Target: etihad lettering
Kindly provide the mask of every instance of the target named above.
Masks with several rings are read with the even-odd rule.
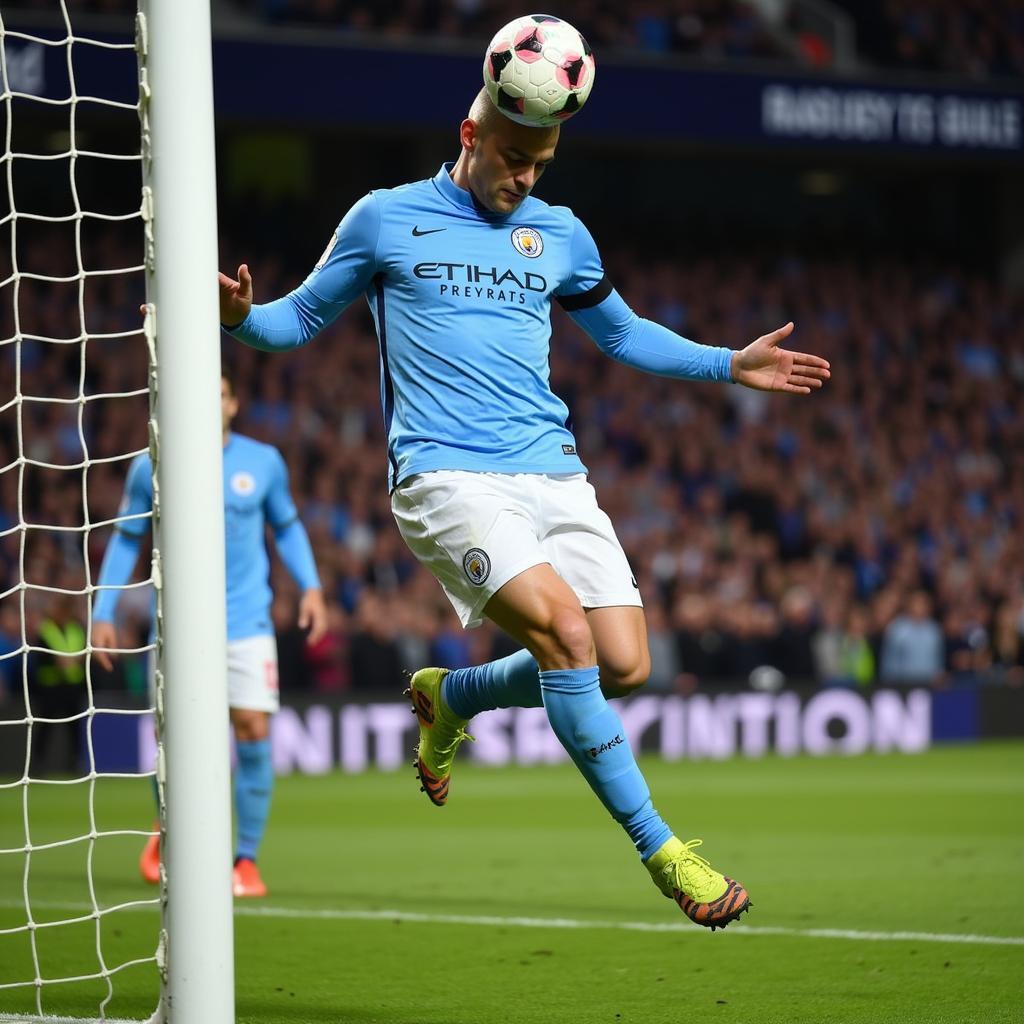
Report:
[[[498,287],[507,284],[513,284],[520,289],[541,293],[546,292],[548,287],[543,275],[527,271],[520,277],[511,269],[500,270],[492,266],[488,268],[472,264],[441,262],[421,262],[413,268],[414,275],[421,279],[464,283],[474,285],[482,282]]]

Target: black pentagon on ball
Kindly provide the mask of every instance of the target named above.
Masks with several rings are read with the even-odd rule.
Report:
[[[593,52],[587,41],[585,37],[580,34],[580,39],[583,45],[583,52],[584,56],[591,56]]]
[[[502,51],[493,51],[489,54],[489,58],[492,78],[497,81],[502,71],[512,61],[513,57],[511,50],[504,50]]]
[[[497,95],[497,105],[499,109],[507,110],[517,113],[522,113],[522,108],[518,99],[510,94],[504,88],[499,88]]]
[[[566,62],[562,66],[571,87],[575,88],[578,84],[584,68],[584,59],[581,57],[574,60]]]
[[[538,37],[536,28],[530,35],[514,46],[517,52],[526,51],[530,51],[538,53],[542,53],[542,45]]]
[[[549,15],[539,14],[530,16],[533,21],[537,23],[560,23],[561,19]]]
[[[574,113],[580,109],[580,104],[577,93],[573,92],[569,94],[565,103],[559,111],[555,112],[557,114],[570,114]]]

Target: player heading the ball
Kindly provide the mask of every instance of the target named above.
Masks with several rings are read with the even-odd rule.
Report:
[[[549,384],[550,307],[557,302],[607,355],[639,370],[668,377],[737,384],[761,390],[809,395],[830,376],[825,359],[783,349],[791,322],[738,350],[696,343],[634,313],[607,277],[593,236],[569,208],[546,204],[530,194],[557,151],[559,123],[538,126],[524,86],[522,110],[499,109],[488,94],[514,61],[490,61],[485,62],[485,83],[458,129],[458,156],[427,179],[366,194],[347,211],[310,276],[285,297],[264,305],[252,305],[252,278],[243,264],[237,280],[221,275],[221,318],[233,335],[252,347],[281,352],[305,344],[360,296],[369,303],[379,341],[388,480],[393,515],[408,546],[438,580],[466,628],[490,619],[523,647],[509,657],[468,669],[425,668],[414,674],[408,692],[421,729],[416,766],[426,796],[441,807],[449,797],[453,759],[472,716],[500,707],[543,707],[553,731],[585,780],[633,844],[656,886],[692,920],[710,928],[724,927],[750,906],[747,891],[694,852],[701,840],[680,841],[658,813],[616,712],[605,698],[634,692],[646,679],[651,666],[641,594],[613,526],[599,505],[569,423],[568,409]],[[533,15],[518,31],[497,33],[513,52],[544,53],[552,21]],[[568,56],[550,51],[556,79]],[[579,851],[551,849],[552,858],[577,857]],[[592,73],[591,56],[584,46],[582,68]]]

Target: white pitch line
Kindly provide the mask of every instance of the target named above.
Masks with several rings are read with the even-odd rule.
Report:
[[[536,917],[438,914],[388,909],[383,910],[291,908],[238,903],[233,912],[240,917],[310,920],[398,921],[412,923],[566,930],[604,930],[693,935],[704,934],[706,930],[696,925],[684,922],[617,921]],[[745,918],[741,924],[728,930],[729,936],[769,936],[878,942],[914,941],[919,942],[1024,947],[1024,936],[1002,936],[956,933],[939,933],[912,931],[891,931],[749,925]],[[89,904],[37,902],[33,905],[40,909],[76,911],[91,910]],[[23,909],[22,902],[0,900],[0,908]],[[125,911],[153,911],[153,907],[128,907]]]
[[[101,1020],[94,1018],[40,1016],[21,1016],[0,1014],[0,1023],[5,1024],[146,1024],[139,1020],[128,1020],[105,1018]]]

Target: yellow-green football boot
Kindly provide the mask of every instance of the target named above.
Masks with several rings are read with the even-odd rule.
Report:
[[[422,790],[435,805],[442,806],[447,802],[452,763],[459,745],[466,739],[474,739],[464,730],[469,720],[458,717],[445,703],[441,694],[442,683],[449,670],[441,668],[423,668],[412,675],[409,688],[404,693],[410,700],[419,725],[419,738],[414,765],[417,769]]]
[[[750,908],[751,904],[745,888],[738,882],[714,870],[707,860],[692,851],[703,843],[699,838],[684,843],[673,835],[645,863],[655,883],[665,896],[674,899],[682,911],[693,921],[712,930],[723,928]]]

